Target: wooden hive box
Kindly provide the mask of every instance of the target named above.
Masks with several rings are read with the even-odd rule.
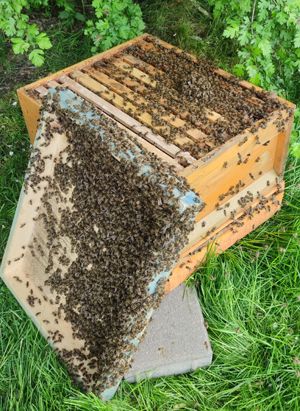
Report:
[[[280,208],[284,187],[283,175],[293,118],[294,105],[245,81],[240,81],[227,72],[212,67],[190,55],[160,40],[146,34],[19,89],[18,95],[31,141],[35,138],[42,99],[50,87],[66,87],[92,103],[100,110],[136,136],[141,145],[176,167],[178,173],[187,179],[191,187],[206,204],[197,217],[194,231],[190,234],[189,243],[182,251],[181,256],[166,287],[167,292],[173,289],[188,277],[203,260],[209,247],[213,244],[217,253],[223,251],[268,219]],[[206,84],[212,85],[214,90],[207,89]]]

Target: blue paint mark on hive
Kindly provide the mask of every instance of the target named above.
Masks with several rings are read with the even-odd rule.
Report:
[[[156,275],[154,279],[149,283],[148,287],[148,291],[150,295],[154,293],[156,291],[157,287],[159,281],[162,280],[166,279],[170,274],[171,271],[170,270],[168,271],[163,271]]]

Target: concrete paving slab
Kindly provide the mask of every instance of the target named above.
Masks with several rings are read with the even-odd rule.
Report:
[[[182,284],[169,294],[165,296],[160,306],[153,316],[144,339],[140,344],[137,352],[135,353],[132,367],[124,378],[129,382],[135,382],[145,378],[150,378],[180,374],[192,371],[198,368],[210,365],[212,360],[212,351],[196,291],[195,287],[186,287]]]

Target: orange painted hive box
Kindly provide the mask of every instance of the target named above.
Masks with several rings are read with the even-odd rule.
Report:
[[[189,237],[189,244],[182,250],[180,258],[166,286],[167,293],[187,278],[203,260],[209,246],[213,244],[217,253],[225,250],[269,218],[280,208],[284,189],[283,173],[293,119],[294,105],[245,81],[241,81],[230,74],[218,68],[152,36],[146,34],[19,89],[18,95],[30,137],[33,143],[38,125],[39,113],[43,98],[47,93],[48,88],[57,87],[68,88],[92,104],[134,135],[142,146],[176,168],[178,174],[185,177],[193,190],[206,204],[197,217],[195,227]]]

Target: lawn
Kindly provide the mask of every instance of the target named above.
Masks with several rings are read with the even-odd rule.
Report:
[[[290,155],[286,172],[286,191],[282,209],[269,221],[220,256],[210,256],[189,282],[196,284],[214,354],[212,366],[187,375],[149,380],[133,385],[123,383],[114,399],[108,403],[102,403],[95,395],[83,393],[73,385],[66,371],[2,282],[0,284],[0,407],[1,411],[134,410],[160,411],[183,410],[299,410],[300,405],[300,222],[300,162]],[[46,64],[42,69],[34,69],[22,58],[14,56],[0,38],[0,56],[5,74],[0,80],[0,255],[2,256],[8,236],[29,155],[29,145],[27,132],[17,100],[16,88],[49,72],[53,72],[89,56],[90,45],[79,30],[56,26],[50,30],[54,46],[49,52]],[[165,7],[152,1],[151,8],[145,1],[143,9],[148,31],[182,47],[212,58],[227,69],[235,62],[234,48],[218,38],[203,16],[179,2],[178,9]],[[193,35],[196,29],[201,35],[206,34],[206,40],[201,42]],[[198,19],[202,25],[195,26]]]

